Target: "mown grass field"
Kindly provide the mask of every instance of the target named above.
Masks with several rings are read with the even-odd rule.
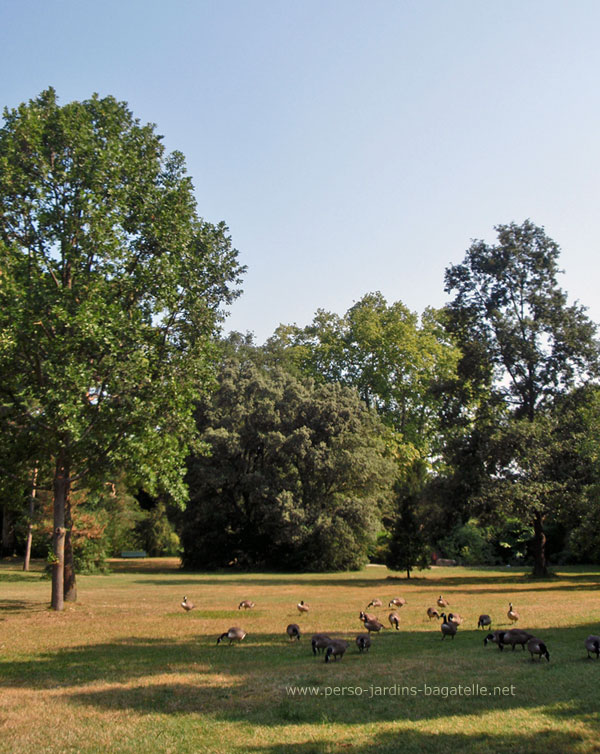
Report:
[[[589,633],[600,633],[600,568],[562,568],[555,579],[539,582],[511,569],[433,568],[408,581],[379,566],[348,574],[192,574],[181,572],[175,559],[114,562],[110,576],[78,576],[79,599],[60,614],[48,610],[50,584],[38,572],[22,573],[17,562],[0,563],[0,752],[57,754],[64,752],[158,752],[284,754],[422,752],[600,752],[600,661],[588,660],[582,643]],[[311,654],[310,635],[323,630],[352,641],[361,628],[357,614],[375,596],[385,603],[375,611],[387,626],[387,602],[397,595],[409,601],[400,611],[401,631],[386,630],[374,637],[370,653],[360,656],[353,642],[341,662],[326,664]],[[521,614],[519,625],[547,641],[552,661],[532,662],[528,653],[482,646],[484,633],[475,629],[479,613],[490,613],[497,627],[508,626],[506,615],[509,600]],[[441,592],[466,620],[454,641],[441,639],[439,625],[424,614]],[[237,624],[249,633],[240,646],[216,645],[217,635]],[[299,622],[305,635],[291,644],[284,632],[289,622]],[[199,607],[185,614],[179,605],[185,593]],[[300,686],[316,690],[319,695],[293,696],[288,689]],[[294,605],[302,599],[311,605],[310,614],[300,617]],[[236,610],[241,599],[254,600],[256,609],[245,612]],[[489,689],[488,695],[465,695],[466,690]]]

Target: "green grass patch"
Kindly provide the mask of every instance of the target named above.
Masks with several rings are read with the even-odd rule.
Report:
[[[600,634],[600,568],[564,568],[551,579],[535,582],[516,569],[432,568],[407,581],[381,567],[343,574],[190,574],[181,571],[173,558],[113,565],[110,575],[78,576],[79,599],[59,614],[48,610],[49,584],[39,580],[39,573],[22,574],[14,561],[0,563],[0,752],[229,752],[276,754],[348,751],[369,754],[403,751],[410,752],[587,752],[598,751],[600,727],[597,698],[600,661],[588,660],[582,643],[589,633]],[[476,629],[479,613],[490,613],[496,628],[509,628],[506,611],[510,600],[521,615],[519,625],[547,641],[552,661],[532,662],[528,653],[482,646],[486,632]],[[401,595],[408,601],[399,611],[400,631],[389,628],[374,636],[370,652],[360,655],[353,640],[362,629],[357,616],[375,596],[385,603],[374,611],[387,626],[388,600]],[[442,640],[439,624],[425,615],[441,593],[466,620],[454,640]],[[350,643],[343,660],[327,664],[311,653],[310,635],[323,630]],[[241,644],[215,643],[218,636],[232,626],[244,627],[248,635]],[[291,642],[284,631],[289,623],[299,623],[303,639]],[[184,593],[198,606],[187,614],[179,606]],[[242,599],[253,599],[257,608],[245,611],[236,609]],[[310,605],[310,613],[300,616],[295,606],[301,598]]]

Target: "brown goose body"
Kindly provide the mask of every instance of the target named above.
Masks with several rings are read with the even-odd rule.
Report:
[[[301,636],[300,627],[296,624],[292,623],[287,626],[286,632],[289,637],[291,641],[295,639],[300,640]]]
[[[328,663],[332,657],[336,662],[339,658],[341,660],[346,650],[348,645],[346,641],[340,640],[331,640],[325,651],[325,662]]]
[[[368,651],[371,645],[371,641],[370,634],[359,634],[356,638],[356,642],[359,652]]]
[[[550,659],[550,656],[547,648],[544,642],[536,637],[532,637],[527,643],[527,648],[531,655],[531,660],[534,661],[534,656],[538,655],[540,662],[543,656],[546,658],[549,663]]]
[[[312,636],[311,641],[311,645],[314,656],[323,651],[332,641],[328,634],[321,633],[317,633]]]
[[[395,612],[393,612],[389,614],[388,619],[392,627],[396,629],[397,630],[399,630],[399,624],[400,620],[398,614]]]
[[[600,636],[595,635],[591,635],[586,638],[584,645],[587,651],[587,657],[590,658],[590,653],[596,654],[596,659],[599,659],[600,655]]]
[[[239,642],[243,640],[246,636],[246,632],[242,629],[238,627],[232,627],[222,634],[217,640],[217,644],[219,644],[225,639],[229,639],[229,646],[234,642]]]

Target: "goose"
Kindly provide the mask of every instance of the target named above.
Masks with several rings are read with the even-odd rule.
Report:
[[[296,624],[289,624],[287,627],[286,632],[290,639],[291,640],[295,639],[300,640],[301,636],[300,627]]]
[[[326,650],[325,655],[325,661],[327,664],[332,656],[337,662],[338,656],[341,660],[347,648],[347,642],[340,640],[331,640]]]
[[[310,607],[302,600],[297,604],[297,608],[300,614],[309,612]]]
[[[443,608],[444,607],[448,607],[450,603],[446,600],[441,595],[438,597],[437,604],[438,606]]]
[[[193,610],[195,607],[194,603],[188,600],[187,596],[183,596],[183,600],[181,603],[181,607],[187,612]]]
[[[503,649],[503,645],[512,645],[513,652],[517,644],[521,645],[522,649],[525,649],[525,646],[529,640],[535,638],[532,634],[520,629],[511,629],[504,632],[500,646],[500,649]]]
[[[312,636],[311,643],[313,654],[316,655],[325,649],[330,644],[332,640],[327,634],[321,633],[317,633]]]
[[[370,607],[382,607],[382,601],[376,598],[375,598],[367,605],[365,609],[369,608]]]
[[[393,612],[389,614],[388,619],[392,627],[395,627],[396,630],[399,630],[399,617],[397,613]]]
[[[247,600],[242,600],[238,606],[238,610],[243,608],[246,609],[251,609],[255,607],[255,603]]]
[[[509,603],[509,609],[507,613],[507,616],[509,620],[513,623],[515,623],[519,620],[520,616],[518,612],[513,609],[513,607],[512,603]]]
[[[364,626],[369,633],[374,632],[378,632],[384,628],[383,624],[379,620],[376,619],[372,620],[364,620]]]
[[[586,638],[584,644],[587,651],[587,656],[590,660],[590,653],[596,653],[596,659],[599,659],[600,655],[600,636],[595,635],[591,635]]]
[[[375,621],[378,619],[377,618],[374,614],[368,613],[361,611],[359,614],[359,620],[364,623],[364,622],[368,620],[371,621]]]
[[[527,643],[527,648],[530,652],[531,656],[531,660],[534,661],[534,655],[538,655],[541,662],[542,657],[546,657],[547,661],[550,662],[550,656],[545,643],[536,637],[531,637]]]
[[[453,640],[457,632],[458,627],[456,623],[447,619],[446,615],[443,612],[440,617],[443,619],[443,623],[441,624],[442,640],[444,640],[447,636],[451,636]]]
[[[496,643],[501,651],[503,648],[503,639],[505,631],[503,630],[496,630],[492,633],[490,631],[483,641],[485,647],[488,642]]]
[[[433,618],[439,619],[440,618],[440,614],[439,613],[435,608],[431,607],[427,608],[427,614],[430,620]]]
[[[232,627],[227,631],[222,634],[217,640],[217,645],[226,638],[229,639],[229,646],[235,641],[239,642],[243,640],[247,634],[244,630],[238,627]]]
[[[406,604],[406,600],[404,598],[400,597],[395,597],[397,598],[393,598],[388,604],[388,607],[401,607],[405,605]]]
[[[461,625],[464,621],[463,617],[458,614],[450,613],[449,612],[448,619],[448,620],[458,625]]]
[[[356,638],[356,643],[358,647],[359,652],[368,651],[371,645],[371,641],[370,634],[359,634]]]
[[[491,617],[487,614],[481,614],[479,617],[477,626],[478,630],[480,628],[485,629],[490,627],[492,623]]]

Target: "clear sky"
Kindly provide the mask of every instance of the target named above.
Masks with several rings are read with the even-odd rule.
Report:
[[[600,193],[600,1],[594,0],[126,0],[0,0],[0,105],[13,107],[53,85],[62,103],[100,93],[126,101],[140,121],[156,123],[168,149],[183,151],[194,182],[200,215],[213,222],[225,220],[247,271],[242,298],[233,306],[225,328],[254,332],[260,344],[281,323],[308,324],[318,307],[341,314],[367,292],[380,290],[389,302],[401,301],[414,311],[444,304],[443,276],[447,265],[460,262],[474,237],[494,241],[494,225],[531,219],[561,245],[562,287],[600,323],[598,233],[596,226]]]

